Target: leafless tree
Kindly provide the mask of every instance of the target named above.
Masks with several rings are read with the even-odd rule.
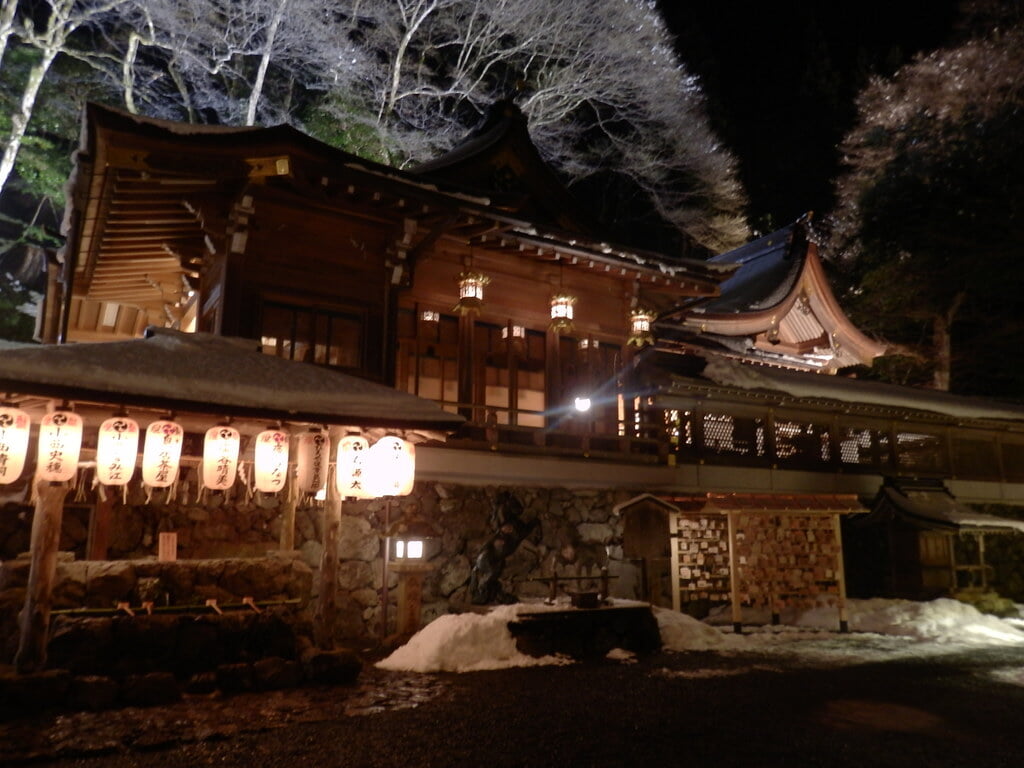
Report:
[[[19,16],[16,0],[5,0],[0,15],[0,34],[5,47],[11,34],[16,35],[21,42],[36,49],[39,56],[30,69],[23,83],[18,84],[17,90],[20,95],[17,107],[11,115],[11,125],[4,139],[3,154],[0,158],[0,194],[9,178],[33,113],[40,88],[55,59],[61,54],[82,55],[69,46],[69,38],[81,28],[101,21],[113,10],[124,4],[127,0],[44,0],[38,4],[40,8],[26,7]]]
[[[950,389],[954,360],[954,326],[973,310],[969,325],[993,333],[991,321],[1018,299],[1004,294],[1021,276],[1019,254],[1024,238],[1024,223],[1019,202],[1024,193],[1021,131],[1024,125],[1024,24],[1019,16],[1007,24],[985,24],[985,30],[957,45],[920,56],[888,79],[875,78],[858,97],[858,122],[841,144],[846,171],[837,184],[837,206],[831,217],[830,249],[854,276],[858,286],[853,299],[863,307],[862,322],[905,342],[904,355],[928,362],[933,388]],[[997,324],[1005,330],[1019,314],[1015,311]],[[976,3],[967,10],[977,14],[993,10]]]
[[[352,0],[339,33],[351,36],[354,32],[366,56],[356,78],[364,83],[363,96],[373,100],[365,105],[385,143],[395,143],[406,162],[421,162],[454,145],[497,98],[513,98],[527,117],[532,137],[544,156],[574,180],[613,167],[643,189],[663,217],[711,250],[722,250],[743,242],[749,232],[742,211],[745,199],[736,177],[735,160],[716,140],[708,127],[700,87],[685,71],[672,48],[672,41],[652,0],[494,0],[485,4],[468,0],[389,0],[367,3]]]

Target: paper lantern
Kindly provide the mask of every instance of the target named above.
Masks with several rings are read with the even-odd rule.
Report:
[[[636,309],[632,311],[630,318],[630,334],[627,344],[641,347],[655,343],[652,331],[652,324],[655,319],[655,314],[651,311],[643,309]]]
[[[300,491],[310,493],[317,493],[324,489],[326,485],[330,453],[330,444],[329,437],[321,430],[315,429],[303,433],[298,437],[297,448],[297,484]]]
[[[68,410],[59,410],[42,417],[39,430],[39,442],[36,473],[39,480],[54,482],[67,482],[75,476],[78,466],[82,435],[82,418],[77,414]]]
[[[483,305],[484,288],[490,281],[488,277],[480,273],[470,271],[459,274],[459,300],[453,309],[461,314],[477,314]]]
[[[257,435],[254,449],[254,483],[257,491],[268,493],[276,492],[282,490],[285,486],[287,479],[289,452],[289,434],[283,430],[271,428],[263,431]]]
[[[397,437],[383,437],[370,450],[369,460],[370,466],[370,488],[374,496],[401,496],[411,494],[415,478],[415,449],[413,445]]]
[[[205,435],[203,461],[203,483],[205,487],[214,490],[226,490],[232,486],[236,474],[240,440],[239,431],[227,425],[221,425],[208,429]]]
[[[550,310],[551,322],[550,327],[555,333],[569,332],[573,331],[574,307],[577,298],[569,294],[559,293],[551,297],[550,304]]]
[[[96,460],[96,470],[97,480],[104,485],[118,486],[127,484],[133,475],[137,458],[139,435],[139,426],[135,420],[125,417],[113,417],[103,422],[100,426],[97,439]]]
[[[359,499],[374,498],[368,479],[369,445],[365,438],[357,436],[348,436],[341,439],[338,446],[336,465],[336,486],[340,496]]]
[[[147,427],[143,453],[142,478],[146,485],[155,488],[169,487],[177,478],[184,435],[183,427],[173,421],[165,420],[156,420]]]
[[[0,484],[9,484],[18,480],[24,468],[26,457],[31,423],[29,415],[17,408],[0,406]]]

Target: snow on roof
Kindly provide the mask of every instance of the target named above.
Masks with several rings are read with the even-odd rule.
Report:
[[[99,398],[128,403],[159,401],[167,407],[217,413],[226,412],[346,425],[438,429],[454,428],[463,420],[427,400],[326,368],[261,354],[258,341],[226,338],[204,333],[187,333],[151,327],[144,339],[83,344],[39,345],[9,350],[0,355],[0,386],[8,391],[85,400]]]
[[[918,411],[929,411],[956,418],[969,419],[994,419],[1024,422],[1024,406],[956,395],[943,392],[877,382],[755,366],[717,357],[710,358],[702,373],[702,377],[720,386],[748,390],[761,390],[783,394],[794,398],[828,400]],[[674,380],[683,385],[684,380],[680,377]]]
[[[876,508],[881,500],[888,502],[905,517],[924,526],[957,531],[979,531],[1002,532],[1014,531],[1024,533],[1024,521],[979,512],[960,502],[940,483],[933,487],[902,487],[897,483],[884,485],[875,503]]]

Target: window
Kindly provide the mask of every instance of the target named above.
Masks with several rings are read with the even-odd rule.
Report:
[[[363,323],[358,315],[337,310],[296,306],[275,302],[266,302],[263,306],[261,321],[261,336],[263,352],[288,359],[341,368],[361,368],[363,364]]]

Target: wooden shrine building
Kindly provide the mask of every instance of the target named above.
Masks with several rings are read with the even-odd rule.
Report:
[[[774,612],[823,597],[842,605],[845,590],[839,518],[861,511],[889,476],[941,479],[960,501],[1024,504],[1024,408],[844,378],[842,369],[869,363],[884,350],[851,326],[828,287],[808,220],[706,261],[637,249],[605,238],[537,154],[518,110],[503,104],[460,148],[417,169],[399,171],[329,148],[289,127],[233,128],[175,124],[89,105],[70,189],[62,274],[45,299],[44,342],[65,344],[136,338],[149,326],[251,339],[265,354],[327,367],[434,402],[464,422],[447,437],[418,444],[415,501],[443,534],[423,590],[427,617],[464,603],[474,557],[489,536],[497,498],[514,497],[518,518],[531,530],[503,572],[507,589],[525,597],[547,594],[542,580],[559,568],[608,567],[616,596],[639,597],[698,613],[715,604],[768,606]],[[372,595],[380,593],[380,544],[368,539],[341,555],[349,635],[376,633]],[[345,522],[354,533],[379,526],[376,506],[363,501]],[[761,545],[778,530],[780,547]],[[71,380],[60,396],[75,400]]]

